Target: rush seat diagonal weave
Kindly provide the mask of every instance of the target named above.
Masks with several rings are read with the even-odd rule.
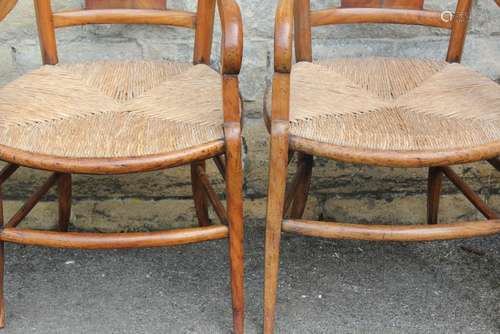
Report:
[[[0,145],[33,153],[75,158],[116,158],[133,157],[178,151],[208,143],[222,141],[224,137],[223,131],[222,92],[220,75],[208,66],[156,61],[125,61],[119,62],[102,61],[93,63],[45,66],[28,74],[0,89]]]
[[[423,59],[385,58],[351,58],[323,61],[316,63],[301,62],[292,66],[290,102],[290,136],[338,146],[388,151],[441,151],[472,148],[478,146],[497,143],[500,147],[500,86],[488,78],[460,64]],[[266,103],[266,118],[270,118],[271,103],[269,91]]]

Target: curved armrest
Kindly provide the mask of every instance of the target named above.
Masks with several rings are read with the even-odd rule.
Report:
[[[279,0],[278,6],[276,14],[275,25],[274,54],[274,66],[275,72],[286,73],[290,73],[292,62],[293,44],[292,40],[293,36],[294,8],[294,0]]]
[[[221,70],[222,74],[239,74],[242,65],[243,49],[243,26],[241,13],[238,4],[233,0],[217,0],[218,8],[220,16],[222,28],[221,55]]]
[[[0,0],[0,21],[2,21],[10,12],[15,6],[17,4],[17,0]]]

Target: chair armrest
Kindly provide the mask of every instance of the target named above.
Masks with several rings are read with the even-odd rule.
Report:
[[[243,26],[241,12],[237,3],[233,0],[217,0],[222,29],[221,54],[221,70],[222,74],[238,75],[240,71],[242,63],[243,51]]]
[[[274,68],[275,72],[284,73],[290,73],[292,64],[293,45],[292,38],[293,40],[294,12],[294,0],[280,0],[278,4],[276,15],[275,24],[274,51]]]
[[[17,0],[0,0],[0,21],[2,21],[10,12],[16,5],[17,4]]]

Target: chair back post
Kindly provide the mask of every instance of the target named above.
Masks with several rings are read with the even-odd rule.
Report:
[[[297,62],[303,61],[312,62],[312,37],[311,33],[310,10],[310,0],[295,0],[294,7],[294,18],[295,53]]]
[[[43,63],[45,65],[54,65],[58,63],[57,42],[56,44],[55,29],[53,19],[53,14],[51,4],[51,0],[34,0],[35,9],[41,50]]]
[[[194,64],[210,64],[213,38],[215,11],[216,0],[198,0],[197,15],[195,33],[195,41],[193,61]]]
[[[472,6],[472,0],[459,0],[457,4],[456,10],[453,16],[451,37],[450,38],[447,56],[447,62],[455,62],[459,63],[462,57],[469,20]]]

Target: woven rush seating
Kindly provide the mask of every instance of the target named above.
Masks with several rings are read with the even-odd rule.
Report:
[[[202,144],[223,142],[223,131],[222,92],[220,75],[208,66],[156,61],[101,61],[93,63],[54,65],[47,65],[28,74],[0,89],[0,148],[0,158],[5,148],[21,150],[35,154],[50,155],[65,158],[124,158],[145,156],[185,150]]]
[[[408,152],[444,152],[449,150],[474,148],[478,146],[500,144],[500,85],[461,64],[423,59],[386,58],[346,58],[315,63],[301,62],[293,65],[291,75],[290,112],[290,134],[295,141],[308,140],[343,147],[383,151]],[[268,91],[266,102],[266,121],[269,125],[272,93]]]

